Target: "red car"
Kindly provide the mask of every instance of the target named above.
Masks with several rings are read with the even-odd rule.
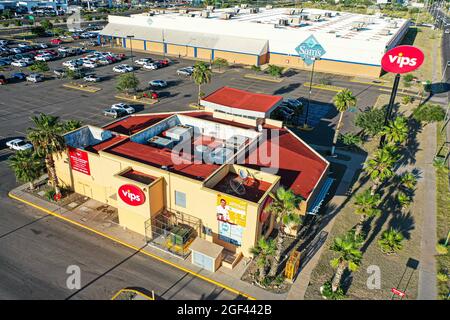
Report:
[[[0,85],[4,85],[8,82],[7,81],[4,75],[0,75]]]
[[[166,59],[162,59],[164,60],[160,60],[156,61],[162,66],[165,67],[169,65],[170,64],[170,60]]]
[[[125,59],[126,57],[126,55],[122,53],[116,54],[116,56],[121,60]]]
[[[55,39],[51,39],[50,42],[52,44],[56,45],[60,45],[62,42],[62,40],[57,38],[53,38]]]
[[[159,98],[159,97],[157,93],[158,92],[152,92],[150,94],[146,93],[145,93],[142,95],[146,98],[150,98],[155,100]]]

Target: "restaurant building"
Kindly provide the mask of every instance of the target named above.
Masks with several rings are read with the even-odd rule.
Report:
[[[56,170],[61,184],[80,194],[117,208],[119,225],[144,236],[148,244],[185,258],[191,253],[192,262],[213,272],[221,265],[232,269],[242,256],[250,256],[249,251],[261,237],[266,237],[277,227],[274,218],[264,210],[272,201],[271,195],[280,185],[290,189],[304,199],[299,206],[301,214],[316,213],[329,189],[331,181],[328,177],[329,163],[320,155],[278,121],[260,117],[259,114],[269,114],[280,101],[281,97],[257,94],[225,87],[204,98],[202,102],[206,109],[199,111],[132,115],[110,123],[101,128],[87,125],[64,135],[68,150],[56,159]],[[232,113],[223,108],[228,105]]]

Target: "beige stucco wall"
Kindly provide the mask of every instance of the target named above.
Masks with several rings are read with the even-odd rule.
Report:
[[[186,46],[182,46],[178,45],[168,44],[167,47],[167,53],[168,55],[181,56],[183,57],[188,55],[188,47]]]
[[[198,48],[197,51],[197,58],[206,60],[210,60],[212,57],[212,51],[209,49]]]
[[[226,60],[230,63],[236,63],[240,64],[253,65],[257,64],[258,60],[258,56],[246,54],[236,53],[217,50],[215,50],[214,53],[214,59],[221,58],[222,58]]]
[[[164,47],[162,43],[160,43],[156,42],[148,41],[146,43],[146,50],[149,51],[159,53],[163,53],[164,51]]]
[[[134,40],[126,39],[126,45],[127,49],[131,49],[131,43],[132,45],[132,49],[135,50],[144,50],[144,41],[142,40]]]

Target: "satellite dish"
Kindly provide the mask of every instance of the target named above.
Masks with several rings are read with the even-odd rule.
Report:
[[[248,172],[246,170],[242,169],[240,169],[239,172],[239,176],[244,180],[248,178]]]
[[[232,190],[238,195],[244,195],[246,192],[246,190],[242,182],[234,179],[231,179],[229,183]]]

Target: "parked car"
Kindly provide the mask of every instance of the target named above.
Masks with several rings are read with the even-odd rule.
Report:
[[[95,75],[91,74],[92,75],[88,75],[83,78],[84,81],[89,82],[97,82],[101,81],[101,78]]]
[[[66,68],[72,71],[76,71],[77,72],[82,70],[83,68],[77,65],[70,65]]]
[[[56,77],[61,78],[65,76],[66,75],[66,71],[62,69],[56,69],[52,72],[54,73]]]
[[[156,61],[160,64],[161,64],[162,67],[165,67],[171,64],[169,63],[172,62],[168,59],[164,59]]]
[[[28,64],[25,62],[21,60],[15,60],[17,61],[13,61],[11,64],[12,66],[19,67],[26,67]]]
[[[158,65],[155,63],[146,63],[148,64],[144,64],[143,67],[142,65],[143,69],[150,70],[154,70],[158,69]]]
[[[142,66],[149,63],[151,63],[154,61],[150,58],[141,58],[143,59],[139,59],[135,61],[135,64]]]
[[[28,150],[33,148],[33,145],[30,143],[22,139],[14,139],[7,142],[6,141],[6,146],[13,150],[20,151]]]
[[[297,108],[302,106],[302,104],[299,100],[292,98],[288,98],[283,100],[283,104],[284,104],[291,108]]]
[[[12,53],[16,53],[16,54],[24,52],[19,48],[10,48],[10,50]]]
[[[126,111],[124,111],[117,109],[105,109],[103,112],[104,115],[107,116],[115,118],[118,118],[127,115]]]
[[[98,66],[95,62],[91,61],[87,61],[83,63],[83,67],[92,69],[97,67]]]
[[[126,112],[127,114],[131,114],[135,112],[135,109],[131,106],[127,104],[123,103],[116,103],[118,104],[113,104],[111,107],[111,109],[116,110],[120,110]]]
[[[122,65],[115,66],[113,69],[114,72],[123,73],[125,73],[133,71],[133,67],[130,66],[126,64],[122,64]]]
[[[42,75],[35,73],[33,74],[31,74],[26,77],[26,80],[30,82],[34,82],[35,83],[43,81],[43,79]]]
[[[12,73],[11,78],[19,80],[26,80],[27,75],[25,73],[21,72],[18,72],[13,74]]]
[[[0,85],[4,85],[7,84],[7,81],[5,76],[1,74],[0,75]]]
[[[50,42],[51,44],[56,45],[60,45],[63,41],[61,39],[55,38],[53,39],[51,39]]]
[[[44,43],[38,43],[37,45],[36,43],[36,48],[44,49],[48,48],[48,45]]]
[[[49,54],[40,54],[34,57],[36,58],[33,58],[37,61],[49,61],[53,59],[53,56]]]
[[[163,80],[153,80],[149,82],[149,85],[152,87],[156,87],[163,88],[167,87],[167,82]]]
[[[182,68],[177,70],[177,73],[178,75],[191,76],[194,70],[194,68],[192,67],[185,67],[187,68]]]

